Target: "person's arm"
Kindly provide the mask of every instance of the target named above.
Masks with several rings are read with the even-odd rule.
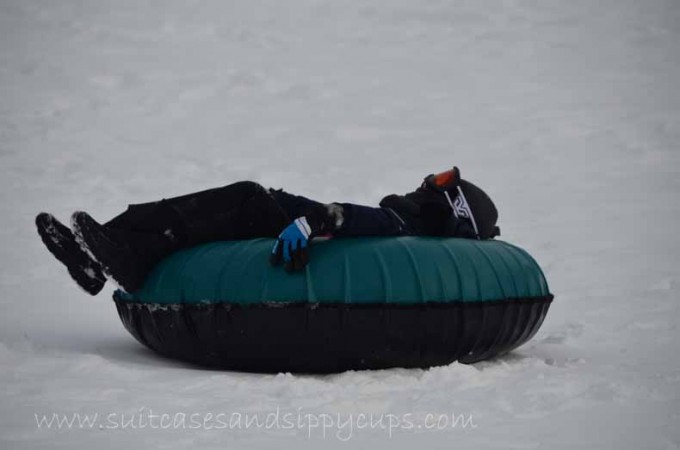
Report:
[[[315,204],[310,203],[306,209],[299,211],[303,214],[298,217],[281,232],[272,250],[270,261],[273,265],[283,264],[286,269],[290,271],[303,269],[309,262],[309,242],[314,236],[328,235],[336,237],[381,236],[396,236],[406,234],[410,234],[404,221],[392,210],[388,208],[377,208],[347,203]]]
[[[370,207],[362,205],[348,203],[332,204],[341,209],[343,219],[341,225],[332,232],[333,236],[342,237],[381,236],[395,236],[411,234],[403,218],[398,215],[395,211],[389,208],[379,207]]]

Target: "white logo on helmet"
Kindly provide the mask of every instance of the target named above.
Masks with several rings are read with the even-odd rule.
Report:
[[[452,201],[448,192],[444,191],[446,197],[449,203],[453,210],[454,216],[457,218],[464,218],[470,220],[478,239],[479,239],[479,233],[475,219],[471,209],[460,186],[457,186],[458,195],[456,196],[455,201]]]

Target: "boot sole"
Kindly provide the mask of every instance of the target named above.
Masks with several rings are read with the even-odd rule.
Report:
[[[50,253],[60,262],[65,265],[70,275],[77,284],[81,288],[91,295],[96,295],[102,290],[106,282],[106,278],[103,273],[99,264],[81,249],[70,229],[60,222],[53,215],[46,213],[39,213],[35,220],[38,233]]]

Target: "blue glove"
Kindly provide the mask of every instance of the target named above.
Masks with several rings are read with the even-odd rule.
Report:
[[[283,261],[285,269],[290,271],[303,269],[309,262],[308,242],[314,230],[313,230],[305,216],[296,219],[281,232],[272,250],[270,261],[272,265],[278,265]]]
[[[344,224],[344,213],[343,208],[340,204],[332,203],[327,205],[321,204],[316,204],[307,209],[305,214],[296,219],[281,232],[271,252],[270,261],[272,265],[279,265],[282,261],[287,271],[303,270],[309,262],[309,240],[318,235],[331,234],[339,229]]]

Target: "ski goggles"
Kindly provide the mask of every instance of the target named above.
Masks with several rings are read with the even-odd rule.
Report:
[[[442,192],[449,189],[453,189],[459,184],[460,178],[460,170],[455,166],[451,169],[437,174],[433,174],[426,177],[423,184],[427,187],[435,191]]]

